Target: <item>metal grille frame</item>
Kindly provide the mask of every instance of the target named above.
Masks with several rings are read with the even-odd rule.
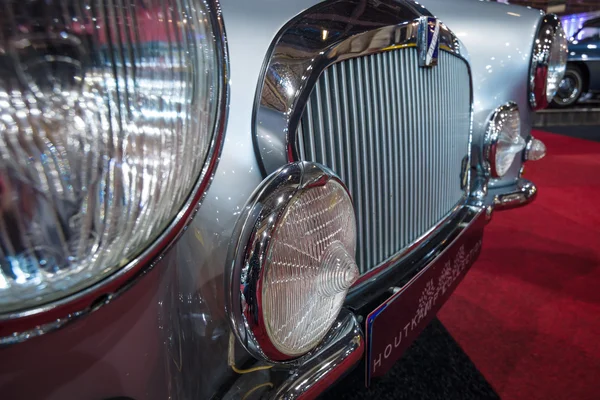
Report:
[[[347,60],[404,49],[416,48],[421,17],[432,17],[427,10],[410,1],[402,0],[369,1],[365,3],[359,0],[333,0],[316,5],[288,23],[274,41],[264,66],[263,79],[259,80],[255,104],[254,120],[252,125],[255,150],[264,175],[268,175],[287,163],[303,159],[302,149],[298,145],[297,133],[305,106],[309,101],[310,95],[323,71],[332,65]],[[465,177],[465,196],[444,218],[399,252],[378,265],[368,265],[369,271],[360,278],[359,283],[370,278],[382,269],[397,263],[404,254],[414,250],[421,245],[446,222],[452,218],[467,202],[471,177],[468,172]],[[469,76],[470,109],[469,124],[469,146],[472,141],[473,94],[471,73],[468,55],[460,41],[443,23],[440,30],[440,53],[448,53],[463,61]],[[469,148],[464,152],[467,156],[466,167],[472,166],[471,152]],[[330,15],[343,15],[352,17],[332,19]]]

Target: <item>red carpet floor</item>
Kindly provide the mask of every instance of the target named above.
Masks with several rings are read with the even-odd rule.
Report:
[[[538,197],[534,203],[522,208],[496,213],[487,230],[480,259],[438,315],[443,323],[502,399],[574,399],[600,399],[600,143],[540,132],[533,133],[547,144],[548,154],[542,161],[528,163],[525,176],[538,186]]]

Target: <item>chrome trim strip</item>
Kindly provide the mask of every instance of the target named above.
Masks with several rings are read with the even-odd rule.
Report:
[[[311,8],[287,24],[278,35],[266,60],[263,76],[259,81],[255,103],[253,127],[253,136],[260,161],[267,175],[287,163],[299,159],[299,150],[296,145],[296,132],[303,109],[313,87],[321,73],[331,64],[348,59],[408,47],[416,47],[419,27],[419,17],[432,15],[422,6],[409,0],[382,0],[377,2],[356,0],[334,0],[321,3]],[[440,24],[440,49],[453,54],[468,63],[467,54],[460,40],[444,25]],[[367,107],[368,116],[372,114],[371,107]],[[359,59],[359,63],[365,68],[364,61]],[[359,92],[359,100],[364,95]]]
[[[94,285],[63,299],[32,309],[4,314],[0,314],[0,347],[22,342],[55,330],[80,317],[88,314],[107,304],[127,290],[159,261],[181,235],[197,211],[211,182],[222,150],[227,120],[230,90],[229,85],[229,60],[225,29],[220,5],[217,0],[206,0],[211,10],[207,17],[211,20],[215,39],[215,50],[221,62],[221,89],[216,97],[219,103],[213,136],[205,164],[191,193],[180,211],[169,225],[153,244],[132,260],[124,267]]]

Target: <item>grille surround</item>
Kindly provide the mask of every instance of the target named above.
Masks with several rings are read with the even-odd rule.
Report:
[[[274,41],[265,63],[263,78],[259,82],[255,104],[253,127],[253,138],[259,164],[265,176],[287,163],[303,159],[300,148],[297,144],[296,134],[305,105],[309,100],[310,93],[324,70],[334,64],[355,58],[417,46],[420,22],[423,17],[431,17],[428,11],[407,1],[385,0],[363,2],[358,0],[333,0],[316,5],[288,23]],[[415,250],[426,242],[428,237],[438,232],[466,203],[470,185],[470,174],[466,173],[465,196],[437,225],[432,227],[408,246],[378,266],[370,264],[368,273],[363,275],[357,285],[385,267],[395,265],[406,252]],[[473,108],[473,95],[471,73],[468,56],[461,42],[445,25],[441,24],[439,34],[440,50],[451,54],[464,62],[469,76],[469,144],[471,139]],[[330,19],[330,15],[353,15],[346,19]],[[471,166],[471,153],[467,151],[466,167]]]

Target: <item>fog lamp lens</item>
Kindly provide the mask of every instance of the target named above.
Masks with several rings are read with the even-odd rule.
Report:
[[[541,140],[531,137],[527,144],[526,149],[524,160],[535,161],[542,159],[546,154],[546,146]]]
[[[285,355],[298,356],[315,347],[322,339],[339,313],[348,289],[358,277],[358,269],[354,259],[356,237],[353,207],[344,187],[338,182],[331,180],[323,186],[309,189],[295,197],[289,205],[275,230],[265,266],[263,288],[263,315],[267,331],[274,346]]]
[[[511,102],[496,109],[491,118],[488,126],[487,135],[488,156],[492,176],[496,178],[504,176],[509,170],[515,159],[517,154],[525,148],[525,141],[520,134],[520,122],[519,111],[516,103]]]
[[[261,185],[261,189],[250,202],[240,238],[231,285],[234,295],[231,307],[234,317],[239,308],[243,324],[233,325],[237,329],[244,326],[237,334],[243,338],[242,343],[250,341],[258,354],[270,360],[279,361],[301,356],[319,344],[333,324],[341,309],[350,286],[357,280],[359,273],[355,260],[356,240],[356,224],[352,202],[344,185],[331,171],[320,165],[311,163],[293,163],[274,173]]]

